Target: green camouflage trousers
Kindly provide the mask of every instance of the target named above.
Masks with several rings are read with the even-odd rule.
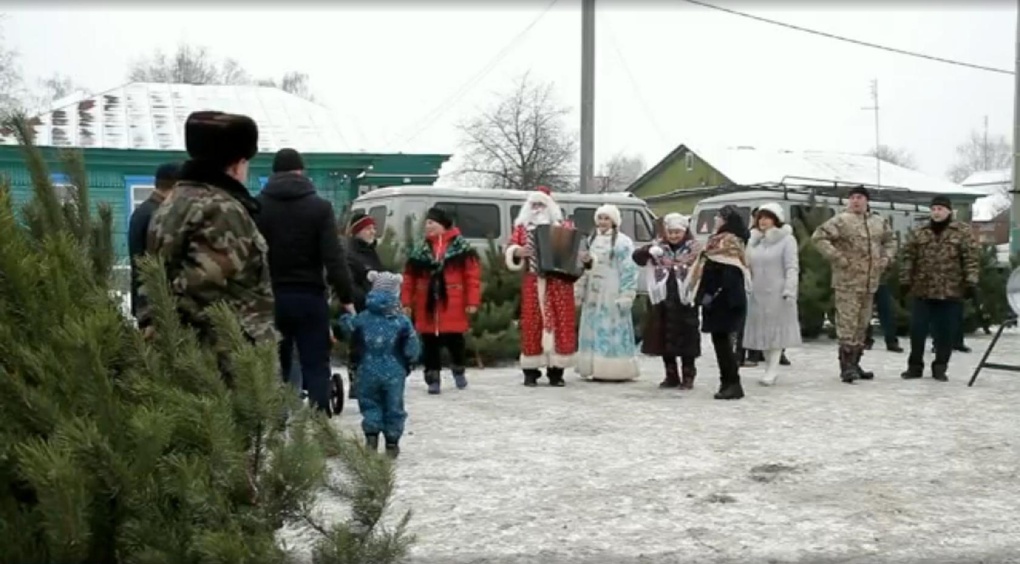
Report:
[[[835,290],[836,329],[839,345],[861,346],[865,344],[867,329],[871,321],[873,308],[873,294],[865,292]]]

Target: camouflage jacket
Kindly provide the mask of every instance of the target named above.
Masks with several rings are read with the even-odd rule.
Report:
[[[901,286],[910,288],[912,296],[929,299],[958,299],[963,297],[965,286],[977,286],[979,279],[979,247],[969,226],[965,223],[952,221],[941,234],[936,234],[930,224],[918,227],[912,231],[903,247],[903,259],[900,275]]]
[[[895,254],[895,244],[892,230],[887,221],[880,215],[868,212],[861,214],[845,211],[831,218],[816,229],[812,237],[813,242],[820,253],[828,259],[832,266],[832,288],[837,290],[874,293],[877,289],[883,274]]]
[[[166,270],[172,293],[178,300],[178,310],[184,322],[195,327],[205,339],[211,326],[206,309],[222,300],[238,313],[242,328],[251,339],[257,342],[278,341],[278,335],[274,326],[274,302],[268,262],[268,247],[250,213],[258,206],[239,182],[225,188],[231,179],[223,175],[214,184],[191,180],[181,180],[164,203],[153,215],[147,238],[147,252],[161,257]],[[143,312],[140,317],[148,316],[150,312]]]

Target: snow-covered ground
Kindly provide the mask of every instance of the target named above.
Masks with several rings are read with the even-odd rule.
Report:
[[[835,342],[825,340],[788,351],[791,362],[772,389],[756,385],[761,368],[742,370],[747,397],[739,401],[713,401],[719,380],[709,341],[705,341],[694,391],[658,390],[662,372],[658,359],[642,359],[643,378],[630,384],[597,384],[570,378],[565,388],[523,388],[517,369],[470,370],[470,389],[457,391],[446,373],[442,396],[427,396],[420,373],[412,374],[407,394],[409,421],[398,464],[399,486],[394,511],[413,509],[412,531],[419,537],[411,561],[417,563],[825,562],[1020,562],[1020,374],[986,370],[972,389],[965,386],[990,337],[968,337],[974,353],[954,355],[948,383],[900,380],[907,356],[877,349],[866,354],[863,366],[878,373],[875,381],[846,385],[837,379]],[[998,345],[992,361],[1020,364],[1020,334],[1012,330]],[[355,402],[342,413],[341,425],[356,432],[359,419]]]

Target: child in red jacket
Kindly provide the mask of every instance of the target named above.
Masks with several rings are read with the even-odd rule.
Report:
[[[440,394],[441,352],[445,346],[450,356],[452,372],[457,389],[467,388],[465,373],[466,357],[465,333],[469,330],[469,316],[476,312],[481,300],[479,256],[461,234],[446,211],[433,206],[426,214],[425,239],[414,247],[406,262],[401,301],[415,322],[415,328],[421,337],[423,351],[422,362],[429,394]]]

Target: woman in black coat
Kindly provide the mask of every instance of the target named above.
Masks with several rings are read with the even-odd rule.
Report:
[[[349,221],[346,255],[352,283],[352,303],[358,312],[365,310],[365,300],[372,286],[368,276],[368,272],[385,270],[377,253],[377,233],[374,220],[362,212],[356,212]],[[348,395],[349,399],[357,399],[357,368],[360,356],[358,351],[352,345],[349,351],[349,359],[348,366],[350,381]]]
[[[701,247],[689,231],[689,219],[678,213],[669,213],[663,219],[663,237],[648,245],[635,250],[632,257],[636,264],[643,267],[651,266],[647,275],[653,281],[649,296],[653,303],[651,311],[645,318],[641,350],[643,354],[662,357],[665,370],[665,378],[660,384],[661,388],[691,389],[696,376],[696,359],[701,355],[698,308],[687,289],[688,271],[700,255]],[[677,357],[681,358],[681,367],[677,367]]]
[[[745,396],[740,382],[739,365],[735,349],[735,335],[741,328],[746,314],[750,284],[750,274],[746,266],[745,246],[749,233],[739,212],[732,206],[724,206],[715,218],[716,230],[707,243],[692,273],[696,290],[696,302],[702,306],[702,332],[710,334],[720,371],[720,391],[714,395],[715,399],[739,399]]]

